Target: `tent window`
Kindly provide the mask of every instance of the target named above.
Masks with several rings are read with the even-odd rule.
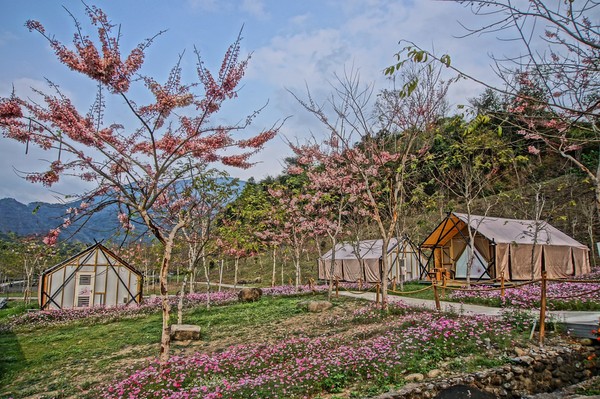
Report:
[[[79,277],[79,285],[91,285],[91,277],[93,277],[89,274],[81,274]]]
[[[88,296],[80,296],[78,297],[77,306],[80,307],[89,307],[90,305],[90,297]]]

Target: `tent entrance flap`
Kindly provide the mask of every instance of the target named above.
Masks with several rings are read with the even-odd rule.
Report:
[[[470,278],[481,279],[490,279],[488,272],[487,274],[488,265],[481,255],[477,249],[474,249],[473,254],[473,259],[469,276]],[[456,272],[455,274],[456,278],[467,278],[467,274],[469,255],[469,250],[467,246],[463,252],[456,262]]]

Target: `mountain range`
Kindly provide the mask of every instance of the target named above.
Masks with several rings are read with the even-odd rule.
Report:
[[[0,202],[0,233],[14,233],[18,236],[45,236],[50,230],[62,225],[67,209],[73,207],[78,207],[79,202],[65,203],[53,203],[35,202],[24,204],[12,198],[2,198]],[[91,243],[104,240],[114,235],[119,229],[116,207],[108,207],[91,216],[89,221],[82,226],[81,222],[73,223],[68,229],[64,229],[65,237],[69,234],[73,234],[72,239],[86,243]]]
[[[79,208],[80,200],[68,203],[56,203],[34,202],[25,205],[13,198],[2,198],[0,202],[0,234],[14,233],[18,236],[45,236],[49,231],[62,225],[68,208]],[[91,243],[103,241],[115,236],[118,232],[122,232],[118,218],[118,209],[116,205],[110,205],[93,214],[85,223],[81,221],[75,222],[66,229],[62,229],[61,239],[69,239],[86,243]],[[215,178],[216,184],[229,184],[235,181],[235,190],[239,196],[247,182],[226,178]]]

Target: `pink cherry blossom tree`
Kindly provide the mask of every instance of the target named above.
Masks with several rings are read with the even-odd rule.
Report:
[[[383,242],[382,249],[382,269],[380,274],[383,306],[387,308],[388,278],[391,267],[387,251],[392,238],[397,235],[402,221],[402,215],[411,199],[410,176],[419,160],[427,151],[429,129],[446,110],[445,96],[450,83],[442,81],[439,69],[430,68],[427,72],[419,72],[415,69],[405,68],[406,73],[400,75],[401,83],[417,81],[410,93],[397,90],[384,91],[375,105],[372,101],[373,86],[361,86],[358,74],[347,74],[339,78],[333,94],[325,105],[318,104],[309,93],[306,100],[295,98],[321,122],[331,137],[326,144],[332,147],[334,153],[339,153],[342,161],[336,167],[343,171],[353,195],[360,204],[356,211],[369,216],[373,221]]]
[[[26,179],[49,187],[68,174],[89,183],[93,188],[80,195],[81,205],[71,210],[64,225],[116,203],[121,211],[119,219],[125,229],[131,231],[139,221],[164,247],[160,272],[163,319],[160,359],[164,362],[169,358],[169,311],[167,277],[174,240],[178,232],[189,222],[192,208],[197,205],[182,183],[190,179],[194,169],[215,162],[242,168],[252,166],[248,159],[276,134],[277,126],[249,138],[236,136],[250,124],[255,112],[238,124],[224,125],[216,122],[216,116],[224,103],[238,96],[238,85],[244,74],[249,59],[240,55],[240,35],[226,51],[220,69],[215,73],[209,71],[196,49],[197,82],[182,83],[182,54],[163,84],[152,76],[144,76],[141,71],[147,49],[156,37],[144,41],[128,53],[120,49],[121,28],[111,23],[104,11],[92,6],[85,6],[91,26],[97,31],[94,39],[84,32],[84,27],[74,17],[75,31],[72,45],[65,45],[48,33],[40,22],[31,20],[25,25],[46,39],[60,62],[72,70],[88,77],[97,87],[96,99],[86,114],[56,84],[50,83],[51,92],[37,92],[43,100],[36,102],[13,93],[10,97],[0,99],[0,128],[5,137],[16,140],[27,146],[36,146],[56,156],[46,170],[27,174]],[[110,122],[108,104],[121,105],[131,116],[121,124]],[[54,244],[62,230],[60,226],[46,237],[47,244]],[[109,97],[119,100],[110,103]]]
[[[313,233],[314,237],[325,236],[331,241],[332,255],[328,265],[329,284],[328,297],[331,301],[333,289],[336,254],[335,249],[339,240],[347,231],[344,224],[345,219],[352,210],[356,211],[354,206],[360,193],[357,189],[361,186],[354,183],[352,176],[347,173],[345,166],[347,162],[341,147],[335,144],[340,142],[334,135],[330,140],[324,142],[322,146],[316,143],[303,145],[290,145],[297,157],[297,165],[289,167],[287,172],[291,174],[300,173],[305,173],[309,182],[307,187],[311,192],[314,212],[313,216]]]
[[[314,233],[315,221],[312,217],[315,212],[315,197],[311,194],[297,190],[289,186],[277,185],[268,189],[269,193],[273,199],[274,205],[274,212],[282,217],[276,221],[279,228],[279,239],[289,246],[293,253],[293,257],[295,274],[295,287],[298,288],[301,283],[301,256],[307,241]]]

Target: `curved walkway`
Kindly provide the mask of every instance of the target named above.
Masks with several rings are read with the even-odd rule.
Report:
[[[600,311],[547,311],[548,317],[552,320],[567,325],[567,328],[572,329],[576,336],[592,338],[591,331],[593,329],[598,328],[600,320]],[[463,304],[454,302],[440,301],[441,310],[450,312],[496,316],[501,315],[502,309],[500,308],[469,304]],[[407,296],[389,295],[388,297],[390,302],[402,302],[414,307],[422,307],[431,309],[435,309],[435,300],[412,298]],[[376,293],[367,291],[367,292],[358,293],[340,290],[339,295],[348,297],[374,301],[376,300]],[[531,314],[535,316],[539,316],[539,310],[530,310]],[[221,284],[222,287],[233,288],[235,287],[229,284]],[[237,288],[249,287],[238,285]],[[219,286],[216,282],[215,286]]]

